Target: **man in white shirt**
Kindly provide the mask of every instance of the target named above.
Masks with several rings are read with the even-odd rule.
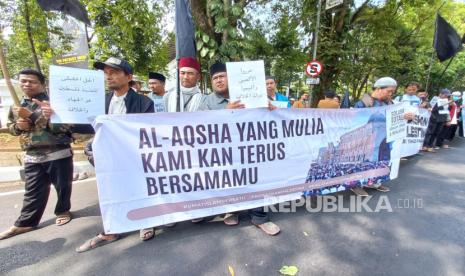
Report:
[[[411,105],[412,106],[418,106],[422,103],[421,99],[417,96],[417,93],[421,85],[417,82],[409,82],[405,88],[405,91],[403,95],[399,96],[397,96],[394,100],[395,103],[407,103]]]
[[[177,88],[175,87],[171,89],[168,93],[166,100],[166,106],[168,112],[174,112],[178,111],[185,112],[192,112],[197,111],[205,95],[203,94],[198,86],[198,82],[200,79],[200,74],[201,70],[200,65],[196,59],[192,57],[182,57],[179,61],[179,69],[180,89],[182,97],[180,97],[180,104],[178,104],[177,99]]]
[[[94,68],[99,69],[104,71],[106,84],[110,91],[106,96],[105,109],[107,114],[119,114],[142,113],[154,113],[154,104],[152,100],[145,96],[137,93],[128,85],[132,79],[133,70],[129,63],[122,59],[112,57],[103,62],[98,62],[94,63]],[[75,250],[79,253],[85,252],[95,248],[115,241],[119,239],[121,235],[115,234],[104,234],[103,232],[88,240]],[[142,240],[148,240],[154,237],[154,228],[140,230]]]

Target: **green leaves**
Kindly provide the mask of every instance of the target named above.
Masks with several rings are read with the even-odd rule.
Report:
[[[209,37],[207,34],[203,34],[202,36],[202,40],[206,45],[208,43],[210,38]]]
[[[200,55],[202,58],[206,57],[207,53],[208,55],[209,49],[207,48],[202,48],[200,51]]]
[[[95,59],[100,59],[115,55],[124,57],[131,62],[137,74],[145,76],[148,70],[153,70],[163,71],[168,61],[168,42],[175,37],[166,38],[162,34],[164,10],[163,1],[125,0],[112,1],[100,0],[83,0],[89,13],[94,28],[95,38],[91,44],[91,52]]]

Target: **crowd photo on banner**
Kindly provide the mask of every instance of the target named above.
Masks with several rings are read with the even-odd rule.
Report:
[[[21,210],[11,227],[0,233],[0,240],[33,231],[39,227],[53,185],[57,194],[55,226],[63,226],[73,220],[71,205],[73,174],[73,152],[71,146],[75,134],[89,135],[84,151],[89,163],[95,168],[102,224],[101,231],[82,241],[76,252],[82,253],[117,241],[135,231],[144,242],[155,237],[156,227],[175,227],[177,222],[188,221],[194,224],[218,218],[227,226],[237,226],[246,217],[263,234],[274,236],[282,231],[265,206],[316,196],[348,191],[359,197],[390,192],[390,181],[397,178],[401,162],[442,151],[454,151],[451,142],[464,136],[464,93],[446,86],[436,91],[427,91],[428,86],[415,80],[400,83],[391,76],[381,75],[369,82],[370,90],[350,103],[348,91],[325,90],[321,99],[315,99],[311,92],[303,92],[294,99],[283,91],[278,91],[279,81],[271,72],[265,60],[217,61],[208,64],[208,72],[204,73],[194,45],[195,35],[187,1],[176,1],[176,57],[171,72],[147,71],[144,76],[135,76],[134,63],[122,56],[111,56],[94,61],[90,70],[84,53],[78,53],[75,58],[61,58],[49,67],[48,76],[35,69],[25,68],[18,73],[19,86],[24,96],[19,103],[10,107],[8,118],[8,130],[11,135],[18,136],[24,155],[25,190]]]

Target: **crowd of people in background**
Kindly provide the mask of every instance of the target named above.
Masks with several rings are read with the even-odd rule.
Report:
[[[65,225],[72,220],[71,206],[70,202],[73,170],[71,145],[73,133],[85,131],[75,126],[51,124],[49,119],[53,111],[48,103],[48,98],[45,86],[45,77],[40,72],[28,69],[19,73],[20,86],[25,95],[20,107],[11,108],[8,126],[11,134],[21,137],[21,147],[26,151],[25,166],[26,179],[24,201],[20,216],[13,226],[0,234],[0,240],[37,229],[48,200],[51,182],[55,187],[58,195],[58,200],[55,210],[57,226]],[[246,107],[239,101],[230,101],[226,65],[218,62],[212,65],[210,71],[212,92],[208,94],[201,90],[199,85],[201,69],[197,59],[190,57],[181,58],[179,62],[180,99],[175,88],[165,91],[166,76],[159,72],[151,72],[147,73],[149,92],[144,95],[141,91],[142,82],[133,76],[132,66],[124,59],[112,57],[105,61],[94,63],[94,68],[104,72],[106,84],[109,90],[106,96],[105,107],[106,114],[152,113],[157,112],[183,112],[206,111],[225,109],[242,109]],[[355,103],[354,108],[364,108],[381,106],[402,102],[430,110],[431,116],[423,150],[433,152],[438,148],[447,148],[446,140],[452,141],[458,130],[463,135],[461,111],[463,107],[461,93],[442,89],[434,101],[429,101],[428,93],[420,89],[420,85],[415,82],[408,83],[403,94],[393,97],[398,86],[396,81],[388,76],[377,80],[373,85],[373,90]],[[369,168],[377,168],[386,166],[385,161],[330,165],[313,164],[306,181],[312,181],[345,175]],[[302,93],[297,101],[289,98],[277,91],[277,80],[271,76],[266,76],[266,89],[270,112],[278,108],[273,103],[286,101],[288,108],[310,108],[308,93]],[[279,227],[270,221],[269,214],[261,207],[247,211],[252,223],[268,235],[277,235],[280,231]],[[76,252],[84,252],[120,239],[122,235],[106,234],[102,231],[77,248]],[[356,182],[352,190],[358,195],[363,196],[369,195],[363,188],[369,187],[386,193],[390,190],[377,179]],[[318,108],[340,108],[341,98],[334,91],[326,91],[323,98],[318,103]],[[224,223],[231,226],[239,224],[239,213],[232,213],[223,215]],[[155,228],[140,229],[139,235],[142,241],[151,240],[155,235]],[[412,120],[415,115],[407,111],[404,115],[405,120]],[[92,147],[88,146],[86,152],[92,162]],[[191,221],[196,224],[204,219],[200,218]]]

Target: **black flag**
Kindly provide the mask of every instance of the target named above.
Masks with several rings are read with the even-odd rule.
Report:
[[[460,37],[457,33],[455,29],[443,18],[439,14],[437,15],[435,32],[433,46],[436,50],[437,55],[438,59],[442,62],[454,56],[458,52],[462,49],[462,42]]]
[[[36,0],[41,8],[46,11],[59,11],[71,16],[75,18],[80,21],[81,21],[90,26],[91,24],[86,10],[84,6],[77,0]]]
[[[180,59],[182,57],[196,57],[195,36],[194,26],[193,19],[190,8],[189,1],[187,0],[175,0],[175,16],[176,38],[176,59]]]

